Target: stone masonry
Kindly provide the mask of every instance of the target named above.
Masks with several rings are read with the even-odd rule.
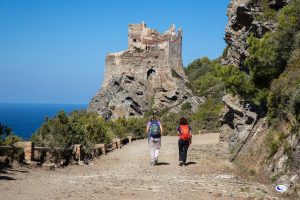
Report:
[[[104,81],[100,90],[92,99],[88,107],[88,112],[96,112],[108,119],[113,118],[135,116],[141,116],[146,112],[151,109],[158,111],[178,105],[183,101],[192,95],[191,90],[187,88],[188,82],[183,69],[182,60],[182,31],[180,28],[176,33],[175,25],[171,25],[169,29],[162,34],[153,29],[147,27],[144,22],[140,24],[130,24],[128,35],[128,50],[115,53],[111,53],[106,56],[106,64]]]

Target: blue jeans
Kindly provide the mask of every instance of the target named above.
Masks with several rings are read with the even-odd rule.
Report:
[[[183,140],[179,139],[178,141],[179,153],[179,161],[183,161],[181,162],[186,163],[187,156],[187,152],[190,142],[187,140]]]

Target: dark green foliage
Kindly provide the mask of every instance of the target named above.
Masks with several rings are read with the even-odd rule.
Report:
[[[251,80],[257,88],[261,89],[262,88],[268,88],[272,80],[278,76],[283,70],[285,66],[280,63],[278,59],[278,54],[276,48],[276,42],[272,34],[266,33],[262,39],[258,39],[253,36],[248,37],[249,51],[250,55],[245,61],[245,66],[250,69],[250,74]]]
[[[212,70],[211,64],[212,65],[210,60],[206,57],[203,58],[199,59],[198,59],[194,61],[190,64],[189,64],[185,70],[185,72],[188,77],[190,81],[191,82],[195,80],[201,76],[205,75],[207,73]]]
[[[171,113],[169,113],[161,117],[161,121],[163,128],[163,135],[177,135],[176,127],[178,126],[181,115],[179,114]]]
[[[22,138],[16,135],[12,132],[12,129],[3,124],[0,123],[0,145],[11,145],[15,143],[16,142],[22,141]]]
[[[277,13],[276,14],[276,10],[270,8],[269,4],[269,0],[260,0],[259,2],[261,3],[262,11],[262,15],[256,17],[256,20],[260,21],[264,21],[271,20],[275,18]],[[258,2],[258,0],[251,0],[254,2]]]
[[[239,73],[230,71],[230,74],[234,74],[235,79],[228,81],[225,80],[225,85],[231,92],[240,94],[242,96],[246,99],[250,99],[253,103],[267,108],[271,108],[271,116],[274,116],[274,111],[271,107],[281,100],[278,99],[281,85],[285,89],[284,85],[277,83],[276,79],[288,68],[288,63],[293,56],[295,59],[295,53],[299,47],[297,44],[299,40],[298,32],[300,27],[300,0],[296,0],[291,3],[280,10],[276,16],[278,23],[278,30],[272,33],[267,33],[261,38],[255,38],[252,34],[248,39],[249,49],[248,47],[249,54],[244,63],[246,67],[250,70],[249,76],[246,75],[242,76],[237,74]],[[268,3],[266,0],[261,2],[265,14],[266,7]],[[240,88],[237,87],[241,82],[242,84]],[[286,107],[284,104],[282,108]],[[267,98],[269,103],[267,104]],[[283,110],[280,107],[279,110]]]
[[[190,110],[192,107],[190,103],[189,102],[187,102],[183,104],[182,103],[181,110]]]
[[[298,121],[300,121],[299,116],[300,92],[300,58],[299,58],[293,62],[281,76],[272,83],[271,89],[268,98],[268,107],[269,111],[268,114],[269,122],[275,125],[277,121],[286,120],[292,116]]]
[[[215,98],[219,98],[219,100],[224,93],[224,86],[219,71],[222,67],[218,61],[210,61],[208,58],[204,57],[205,58],[198,59],[193,62],[189,65],[188,66],[185,71],[191,83],[191,87],[193,91],[193,93],[199,96],[202,96]]]
[[[0,123],[0,135],[1,139],[2,139],[7,136],[11,134],[12,132],[11,128],[10,128],[5,125]]]
[[[113,138],[117,137],[121,139],[125,139],[128,135],[145,137],[145,122],[143,119],[131,118],[130,119],[120,118],[114,121],[105,121],[102,117],[95,113],[91,113],[81,112],[76,111],[72,113],[68,116],[65,112],[60,111],[57,116],[52,119],[46,120],[40,128],[36,132],[32,137],[32,141],[34,141],[38,146],[57,147],[66,147],[75,144],[82,144],[87,151],[91,150],[95,144],[100,143],[109,143]]]
[[[197,131],[202,130],[217,131],[221,125],[219,120],[218,117],[220,110],[223,106],[222,102],[218,100],[210,98],[208,98],[206,102],[203,105],[199,106],[198,111],[194,114],[190,116],[191,124],[193,128],[193,130]]]
[[[223,106],[221,99],[225,92],[225,86],[231,85],[236,94],[240,87],[243,80],[241,77],[243,74],[235,67],[229,67],[227,68],[221,65],[219,60],[214,60],[212,61],[205,57],[205,58],[198,59],[189,65],[185,71],[188,77],[191,82],[193,93],[199,96],[203,96],[207,98],[207,100],[204,104],[200,106],[195,114],[191,114],[186,112],[178,114],[177,119],[181,116],[185,116],[189,119],[190,123],[193,128],[193,132],[197,134],[199,130],[205,129],[211,131],[217,131],[220,126],[218,118],[218,114],[220,110]],[[187,109],[188,105],[182,105],[182,112],[190,109]],[[233,81],[236,85],[232,86]],[[236,74],[239,77],[235,77]]]
[[[246,73],[241,71],[235,66],[223,66],[219,71],[219,75],[222,79],[222,81],[224,84],[224,85],[228,92],[235,94],[238,94],[244,97],[251,96],[254,92],[255,88],[254,87],[251,83],[249,78]]]
[[[87,148],[93,148],[94,144],[99,143],[105,143],[109,142],[113,135],[109,135],[108,124],[101,117],[96,114],[92,113],[79,112],[75,111],[69,116],[61,110],[55,118],[46,120],[38,130],[33,134],[32,139],[36,144],[40,146],[55,147],[64,147],[69,146],[73,144],[83,144]]]
[[[113,131],[113,133],[119,137],[120,138],[125,138],[129,135],[133,136],[146,137],[146,124],[147,120],[144,118],[137,118],[134,117],[130,118],[118,118],[117,120],[113,121],[110,122],[110,126]]]

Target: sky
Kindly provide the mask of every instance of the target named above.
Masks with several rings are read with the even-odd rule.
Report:
[[[212,0],[208,1],[200,0],[63,0],[0,0],[0,103],[49,103],[88,104],[90,100],[97,92],[101,86],[103,80],[105,67],[105,57],[107,53],[122,51],[127,49],[128,24],[136,24],[144,21],[150,27],[164,33],[172,23],[183,29],[183,47],[182,51],[184,67],[194,60],[206,56],[212,59],[219,57],[226,45],[224,40],[225,28],[227,21],[226,11],[230,0]]]

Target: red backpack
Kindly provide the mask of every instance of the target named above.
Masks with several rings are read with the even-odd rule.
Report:
[[[190,129],[188,125],[180,125],[180,139],[185,140],[189,140],[191,136],[190,131]]]

